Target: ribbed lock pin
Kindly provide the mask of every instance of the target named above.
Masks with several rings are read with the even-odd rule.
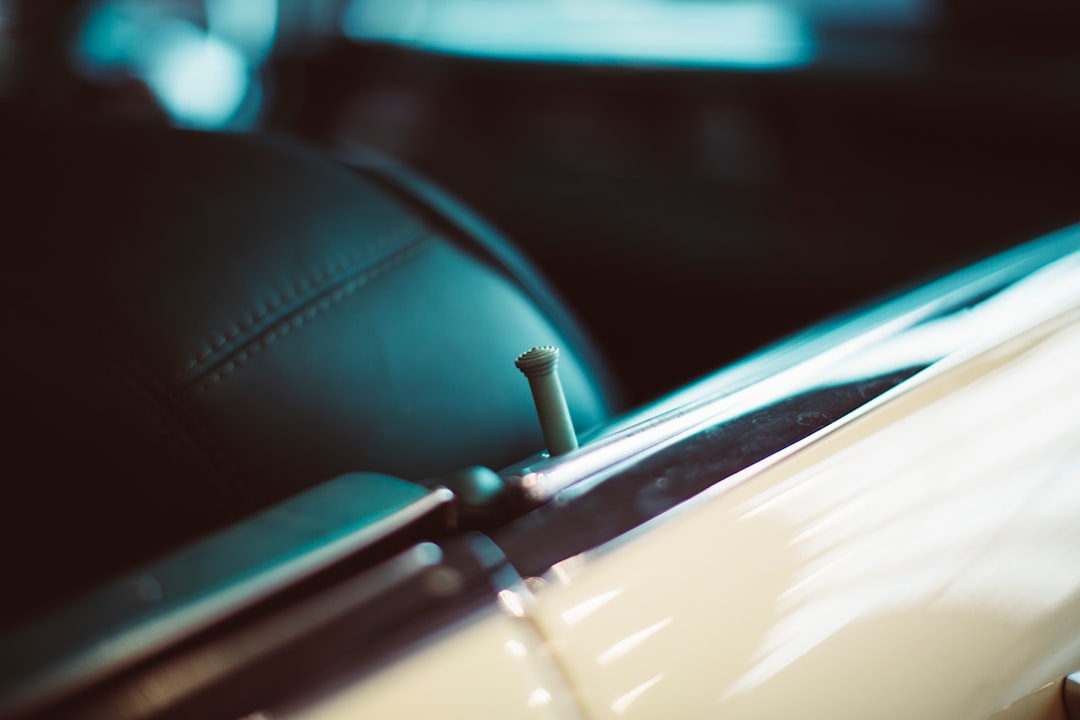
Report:
[[[516,359],[515,364],[528,379],[544,438],[550,456],[561,455],[577,448],[578,444],[566,400],[557,371],[559,348],[551,346],[533,347]]]

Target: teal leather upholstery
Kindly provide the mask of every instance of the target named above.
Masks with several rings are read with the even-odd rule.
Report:
[[[605,420],[610,410],[606,376],[572,322],[539,280],[524,285],[490,253],[441,227],[356,172],[282,140],[103,125],[8,113],[0,115],[0,170],[3,182],[4,405],[9,427],[0,518],[1,576],[8,616],[140,562],[331,477],[352,471],[378,472],[416,480],[471,464],[500,467],[543,448],[527,386],[512,361],[532,345],[562,345],[561,374],[579,432]],[[515,257],[515,274],[528,265],[507,246],[498,254]]]

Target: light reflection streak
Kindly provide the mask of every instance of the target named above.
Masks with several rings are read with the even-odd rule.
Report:
[[[828,702],[841,698],[852,716],[872,717],[887,704],[889,717],[929,717],[986,717],[1022,692],[1074,667],[1080,644],[1073,632],[1080,610],[1080,479],[1080,362],[1080,268],[1074,255],[985,300],[948,329],[958,334],[946,357],[896,392],[810,439],[779,461],[747,469],[658,519],[636,535],[588,556],[588,569],[566,586],[551,585],[539,608],[576,679],[589,689],[598,716],[626,696],[627,681],[665,671],[668,681],[632,710],[641,714],[664,707],[689,708],[685,715],[747,717],[828,716]],[[605,646],[639,628],[641,620],[669,615],[680,620],[617,666],[600,666],[593,660]],[[627,583],[626,595],[571,631],[557,623],[558,613]],[[963,294],[933,307],[943,313],[971,294]],[[846,356],[837,354],[817,368],[828,369]],[[731,550],[702,555],[702,546]],[[896,687],[919,688],[919,692],[896,694]],[[862,337],[847,341],[863,349]]]
[[[1080,481],[1080,444],[1076,443],[1075,398],[1080,386],[1074,360],[1080,356],[1080,330],[1072,329],[1034,347],[1022,345],[995,350],[979,363],[979,371],[949,393],[890,425],[887,433],[875,434],[775,486],[763,502],[759,496],[745,502],[738,515],[744,519],[766,514],[798,529],[790,546],[803,558],[798,574],[778,597],[776,609],[782,614],[760,641],[748,669],[716,699],[721,703],[758,688],[856,620],[909,607],[958,608],[976,606],[1025,628],[1050,608],[1080,594],[1080,576],[1063,569],[1076,567],[1076,537],[1076,483]],[[929,475],[935,479],[932,493],[911,492],[910,482]],[[798,487],[797,497],[785,492]]]
[[[669,617],[626,637],[616,643],[601,653],[597,658],[597,664],[605,665],[624,656],[647,639],[671,623],[673,618]]]
[[[521,594],[508,589],[503,589],[498,592],[497,597],[497,604],[502,610],[513,617],[524,617],[527,613],[525,600]]]
[[[1035,272],[1001,292],[969,308],[921,323],[879,343],[854,356],[850,356],[819,375],[818,387],[847,383],[860,378],[875,377],[901,368],[927,364],[938,360],[954,352],[960,347],[987,337],[1000,337],[1003,329],[1010,328],[1019,331],[1060,308],[1063,300],[1074,303],[1080,295],[1075,279],[1080,263],[1080,256],[1072,255]],[[1025,308],[1023,312],[1016,312],[1017,307]]]
[[[563,621],[570,625],[576,624],[583,620],[598,609],[623,592],[623,588],[615,588],[590,599],[582,602],[565,611],[561,615]]]
[[[585,559],[583,555],[579,554],[566,559],[557,563],[551,567],[550,571],[553,577],[557,579],[561,584],[566,585],[571,584],[573,578],[585,565]]]
[[[574,453],[555,459],[539,456],[502,470],[509,483],[518,484],[532,502],[572,498],[588,491],[627,463],[657,454],[683,438],[711,426],[718,426],[792,397],[815,390],[857,381],[881,368],[874,348],[885,342],[899,353],[891,369],[935,355],[936,363],[911,380],[872,399],[844,419],[843,423],[885,402],[937,370],[951,366],[992,345],[1036,325],[1080,301],[1080,283],[1076,282],[1080,253],[1075,251],[1074,229],[1069,229],[1022,250],[1046,263],[1036,266],[1026,259],[1023,279],[1009,266],[1018,262],[1014,250],[1007,263],[998,257],[889,304],[855,322],[819,329],[816,335],[806,334],[733,366],[618,422]],[[920,341],[908,341],[899,336],[939,321],[943,317],[967,315],[970,309],[948,314],[947,309],[990,290],[998,293],[977,306],[977,313],[949,327],[949,332],[930,331],[935,343],[952,334],[954,342],[950,347],[919,348]],[[755,474],[768,464],[813,441],[813,436],[744,470],[743,477]],[[699,494],[700,502],[740,481],[733,477]],[[764,490],[763,497],[777,496],[779,489]],[[868,364],[859,357],[865,353],[877,358]],[[759,366],[774,369],[763,379]]]
[[[624,714],[630,707],[641,695],[654,686],[663,678],[663,674],[661,673],[640,684],[629,691],[618,697],[612,702],[611,709],[618,714]]]

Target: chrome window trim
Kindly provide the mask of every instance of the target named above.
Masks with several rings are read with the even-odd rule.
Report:
[[[580,494],[614,474],[708,428],[723,424],[800,394],[839,381],[877,354],[879,364],[892,370],[921,365],[928,367],[959,360],[1080,304],[1080,226],[1075,226],[995,257],[912,292],[860,316],[838,320],[830,326],[805,333],[731,367],[607,427],[577,450],[553,459],[543,453],[500,471],[505,481],[530,503],[538,505]],[[933,345],[922,346],[935,324],[948,330],[933,339]],[[825,429],[832,421],[823,423],[814,430]]]

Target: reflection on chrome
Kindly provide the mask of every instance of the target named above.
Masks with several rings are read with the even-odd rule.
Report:
[[[991,333],[982,352],[949,359],[909,388],[776,462],[746,469],[629,534],[590,551],[569,583],[551,582],[539,596],[536,617],[572,676],[580,679],[582,704],[590,715],[720,717],[795,717],[986,718],[1008,703],[1078,666],[1080,611],[1080,435],[1080,301],[1074,307],[1008,338]],[[666,616],[675,619],[616,661],[602,666],[596,657]],[[600,610],[570,628],[562,614],[617,588],[622,591]],[[661,672],[665,680],[636,698],[630,690]],[[843,712],[825,705],[841,701]]]
[[[637,699],[648,690],[657,684],[663,678],[663,674],[658,674],[618,697],[611,703],[611,709],[618,714],[624,714]]]
[[[1080,296],[1080,284],[1076,281],[1080,268],[1080,256],[1073,255],[1034,273],[1012,285],[1009,289],[971,307],[920,323],[838,364],[817,379],[820,386],[847,382],[854,378],[875,376],[899,367],[932,363],[971,343],[984,344],[983,340],[1016,333],[1071,306]]]
[[[1080,303],[1080,232],[1069,228],[1018,259],[994,260],[1000,267],[966,273],[946,288],[931,287],[871,313],[856,333],[845,326],[808,338],[798,338],[765,354],[721,372],[690,390],[634,416],[636,423],[620,422],[609,433],[560,458],[536,457],[502,471],[503,477],[529,501],[538,503],[579,494],[623,468],[652,455],[700,431],[747,416],[798,394],[878,376],[884,371],[926,366],[948,366]],[[981,297],[991,289],[990,298],[967,305],[964,297]],[[831,422],[823,416],[812,430],[823,429]]]

